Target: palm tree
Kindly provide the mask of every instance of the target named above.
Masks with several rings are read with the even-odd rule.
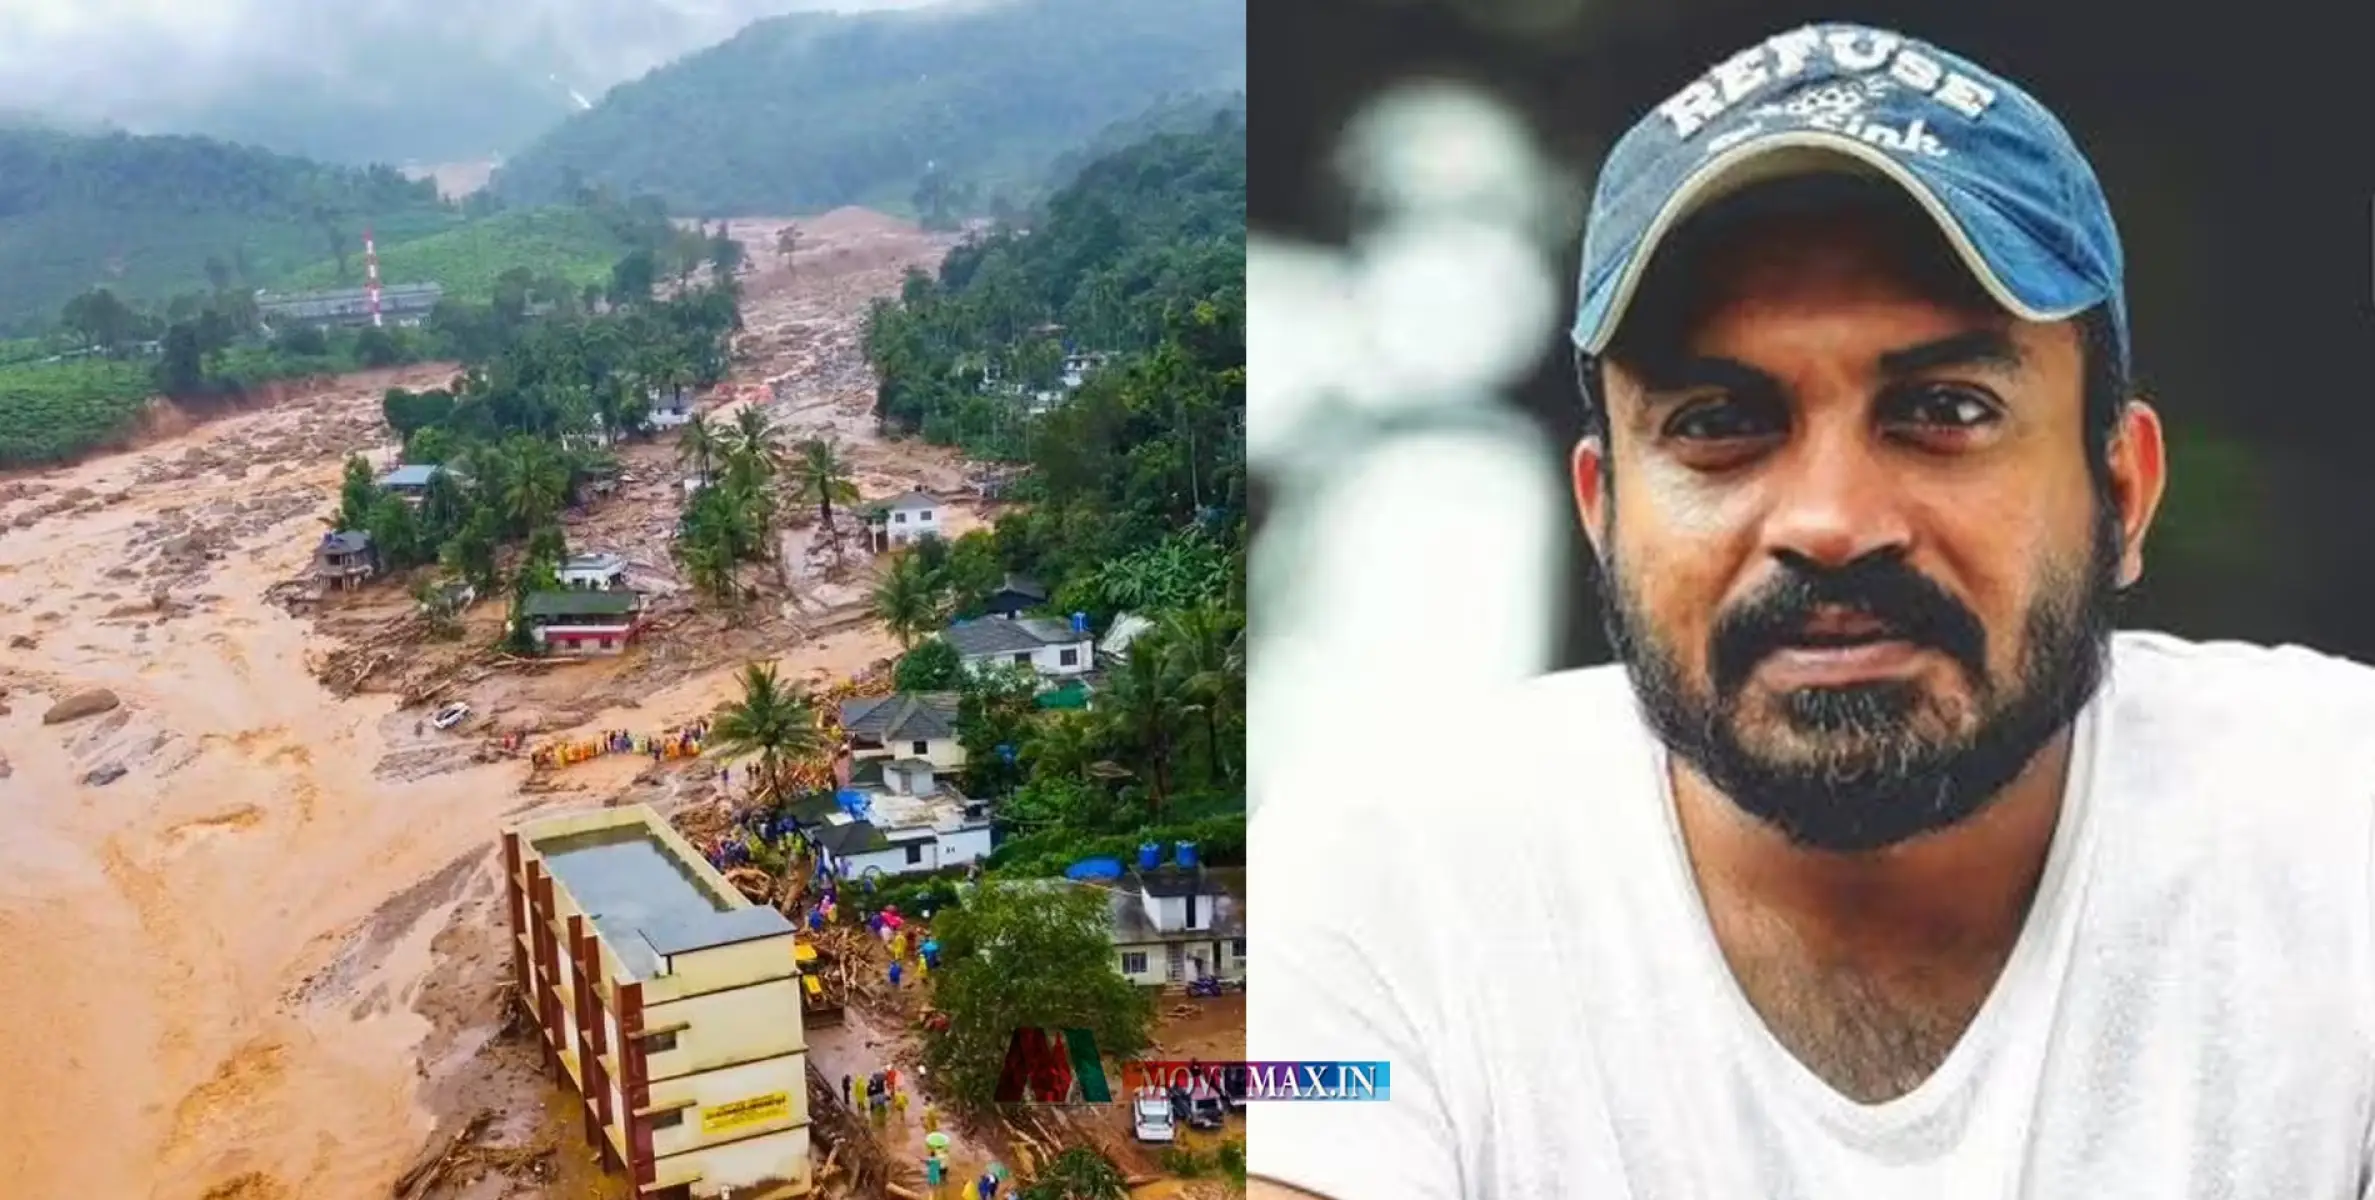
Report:
[[[1126,743],[1149,790],[1150,815],[1159,820],[1171,789],[1171,771],[1176,751],[1177,732],[1187,709],[1178,677],[1171,669],[1171,659],[1159,638],[1140,637],[1131,644],[1119,668],[1110,675],[1102,706],[1115,733]]]
[[[723,439],[708,423],[705,416],[695,413],[683,427],[677,450],[679,464],[692,464],[697,478],[705,485],[709,482],[711,463],[721,455]]]
[[[763,477],[772,478],[785,464],[785,456],[780,445],[779,431],[765,413],[754,405],[747,405],[736,413],[734,424],[728,432],[732,451],[759,467]]]
[[[735,560],[729,548],[715,540],[697,540],[689,536],[676,547],[676,556],[686,569],[688,577],[696,589],[718,602],[730,604],[736,602],[740,594]]]
[[[797,455],[789,465],[790,479],[796,500],[819,503],[821,523],[831,528],[833,503],[853,504],[860,496],[847,464],[840,457],[838,449],[829,439],[817,438],[804,441],[797,446]]]
[[[700,591],[722,602],[733,602],[739,597],[735,567],[740,562],[760,556],[768,540],[765,509],[767,498],[763,492],[755,496],[731,483],[727,487],[705,489],[696,496],[684,515],[674,552]]]
[[[798,760],[820,756],[828,747],[814,699],[802,686],[781,682],[772,664],[748,663],[740,676],[742,697],[717,709],[711,733],[711,744],[728,757],[756,756],[759,760],[762,798],[779,796],[787,767]]]
[[[1087,774],[1090,767],[1102,759],[1103,730],[1097,715],[1083,712],[1052,713],[1032,725],[1025,750],[1032,779],[1078,779]]]
[[[1245,711],[1244,633],[1243,614],[1210,603],[1167,614],[1155,634],[1168,659],[1168,670],[1179,680],[1181,693],[1192,711],[1200,715],[1206,734],[1208,764],[1223,780],[1235,777],[1230,760],[1222,757],[1220,731]]]
[[[499,493],[500,501],[516,529],[532,530],[552,521],[568,495],[569,471],[549,443],[537,438],[523,436],[512,439],[504,448],[503,490]]]
[[[941,617],[941,598],[936,582],[926,571],[917,556],[910,552],[898,555],[875,589],[873,595],[874,612],[900,640],[903,651],[912,647],[916,637],[936,627]]]

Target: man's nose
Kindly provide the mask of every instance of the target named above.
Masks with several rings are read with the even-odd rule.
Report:
[[[1904,510],[1901,480],[1864,431],[1848,421],[1839,421],[1804,431],[1786,453],[1771,481],[1775,489],[1763,530],[1764,549],[1772,556],[1838,568],[1876,554],[1902,553],[1913,535]]]

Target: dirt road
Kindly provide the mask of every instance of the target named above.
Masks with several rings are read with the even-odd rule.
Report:
[[[524,763],[476,760],[469,736],[426,732],[385,693],[332,699],[308,668],[335,639],[263,598],[267,588],[300,572],[332,508],[343,454],[381,439],[376,398],[386,386],[433,387],[451,370],[413,367],[223,420],[78,467],[0,481],[0,907],[0,1191],[12,1197],[193,1200],[330,1200],[383,1196],[439,1126],[494,1108],[497,1140],[532,1146],[568,1122],[498,1031],[505,961],[491,845],[500,824],[531,807],[595,804],[622,793],[669,802],[701,794],[705,766],[668,771],[595,763],[557,795],[521,795]],[[751,279],[752,382],[779,382],[772,406],[851,440],[871,486],[944,486],[959,477],[953,460],[925,449],[873,445],[863,362],[850,357],[866,299],[895,290],[900,268],[934,263],[947,244],[869,214],[832,214],[818,224],[792,277],[766,261]],[[590,728],[684,720],[724,696],[738,658],[689,656],[645,687],[564,711]],[[792,674],[846,670],[890,651],[879,629],[857,627],[812,641],[793,632],[729,648],[779,658]],[[599,1184],[564,1136],[536,1174],[547,1194],[585,1195]],[[118,707],[64,724],[43,723],[56,700],[90,687],[113,691]],[[562,668],[511,684],[519,707],[552,702],[533,688],[574,691]],[[595,512],[624,537],[655,519],[640,512]],[[450,1194],[506,1196],[517,1181],[495,1176]],[[664,564],[664,548],[636,544],[635,553]]]

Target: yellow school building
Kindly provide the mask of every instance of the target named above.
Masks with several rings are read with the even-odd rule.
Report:
[[[551,816],[502,832],[516,984],[543,1035],[547,1065],[581,1099],[587,1141],[646,1198],[762,1200],[806,1194],[811,1189],[807,1068],[793,924],[771,907],[751,904],[649,806],[635,805]]]

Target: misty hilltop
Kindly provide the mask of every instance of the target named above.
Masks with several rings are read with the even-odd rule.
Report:
[[[819,7],[860,10],[912,7],[930,0],[344,0],[136,0],[132,4],[50,6],[37,21],[14,21],[0,45],[0,112],[33,115],[43,124],[78,130],[103,125],[138,133],[198,134],[338,162],[438,163],[509,153],[600,98],[607,89],[689,52],[719,42],[757,18]]]
[[[654,194],[679,213],[809,213],[851,203],[906,211],[925,182],[976,196],[1029,193],[1044,183],[1055,160],[1110,126],[1169,99],[1230,93],[1245,84],[1244,0],[1003,0],[874,13],[798,13],[757,22],[727,41],[615,88],[591,110],[575,114],[504,164],[491,186],[509,201],[537,203],[565,199],[583,185],[601,185],[620,195]]]
[[[0,129],[0,331],[21,332],[52,320],[66,301],[89,288],[105,287],[129,302],[156,302],[198,286],[252,288],[324,259],[344,259],[357,270],[362,231],[374,227],[383,246],[456,228],[466,219],[425,181],[411,181],[391,169],[335,166],[214,140],[182,136],[84,135],[30,128]]]

